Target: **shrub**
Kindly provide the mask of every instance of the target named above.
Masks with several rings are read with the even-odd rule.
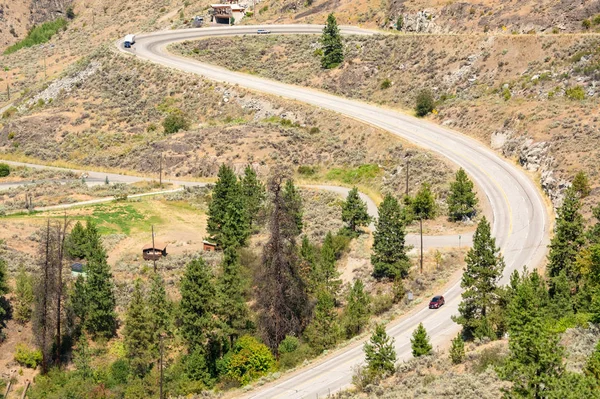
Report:
[[[40,350],[34,349],[29,349],[26,345],[21,343],[16,346],[16,352],[14,356],[14,360],[21,365],[26,367],[36,369],[37,365],[41,363],[42,359],[42,354]]]
[[[512,96],[511,92],[509,88],[504,88],[502,91],[502,96],[505,101],[509,101],[510,100]]]
[[[300,341],[297,337],[288,335],[285,338],[279,345],[278,350],[279,354],[291,353],[297,350],[300,345]]]
[[[245,13],[245,17],[250,18],[253,16],[253,12],[251,11]]]
[[[225,368],[228,376],[243,385],[244,385],[274,369],[275,364],[275,360],[269,349],[255,338],[251,336],[241,336],[237,341],[225,360]]]
[[[429,90],[423,90],[417,95],[415,109],[417,116],[422,117],[426,116],[428,114],[433,111],[434,107],[434,100],[432,92]]]
[[[580,170],[575,176],[572,182],[572,186],[575,191],[579,194],[581,198],[587,197],[591,193],[591,189],[588,177],[586,173]]]
[[[397,20],[396,24],[396,28],[399,32],[403,27],[404,23],[403,15],[400,15]]]
[[[496,347],[487,348],[481,351],[477,360],[473,365],[473,370],[477,373],[481,373],[485,371],[489,366],[496,367],[500,367],[504,365],[506,356],[502,352],[502,348],[499,346],[494,346]]]
[[[393,306],[394,300],[393,295],[385,294],[380,294],[374,296],[372,300],[372,310],[375,315],[380,315],[389,310]]]
[[[591,21],[588,19],[586,19],[582,21],[582,27],[587,30],[588,29],[591,27]]]
[[[450,351],[450,358],[453,364],[457,364],[462,363],[465,357],[465,350],[464,341],[459,333],[452,341],[452,345]]]
[[[66,11],[66,15],[68,19],[74,19],[76,15],[75,14],[72,6],[69,6]]]
[[[2,113],[2,119],[7,119],[11,117],[17,113],[18,111],[16,107],[12,106],[11,106]]]
[[[571,87],[566,89],[565,94],[567,98],[574,100],[578,100],[580,101],[585,99],[585,92],[582,86],[578,85],[577,86]]]
[[[48,42],[54,34],[67,26],[67,21],[61,17],[53,21],[46,22],[41,25],[33,27],[29,32],[26,38],[15,44],[7,48],[4,52],[4,54],[11,54],[23,48],[28,47]]]
[[[5,177],[10,175],[10,167],[9,165],[4,163],[0,163],[0,178]]]
[[[180,130],[185,130],[189,128],[190,124],[185,115],[181,110],[176,109],[171,111],[163,121],[162,125],[166,134],[172,134],[176,133]]]
[[[114,382],[118,384],[122,384],[126,383],[130,372],[128,362],[124,359],[120,359],[111,364],[110,369],[110,375]]]
[[[592,23],[595,25],[600,25],[600,14],[596,15],[592,20]]]
[[[279,365],[282,369],[288,369],[292,368],[306,360],[311,358],[314,356],[314,352],[312,348],[307,344],[300,344],[297,349],[291,352],[285,353],[280,352]]]
[[[380,87],[385,90],[385,89],[389,89],[387,88],[391,87],[392,83],[389,79],[385,78],[387,79],[383,80]]]

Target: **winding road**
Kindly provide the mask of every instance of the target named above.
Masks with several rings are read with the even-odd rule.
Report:
[[[124,50],[118,42],[120,50],[146,60],[183,71],[200,75],[212,80],[235,84],[248,89],[314,105],[386,130],[426,149],[437,152],[465,170],[483,190],[491,206],[493,217],[493,232],[505,258],[506,266],[501,283],[507,283],[511,272],[526,266],[536,266],[544,257],[549,237],[549,219],[543,199],[534,182],[512,163],[502,158],[483,144],[456,131],[388,109],[306,88],[286,84],[232,71],[170,54],[166,49],[169,44],[187,40],[234,35],[255,34],[257,29],[269,29],[274,34],[319,34],[323,26],[311,25],[274,25],[270,26],[245,26],[164,31],[139,35],[133,50]],[[350,386],[353,368],[364,361],[361,342],[330,355],[304,369],[243,395],[247,398],[315,398],[324,396]],[[446,344],[460,328],[450,319],[457,312],[461,291],[460,284],[456,282],[444,294],[447,304],[440,310],[429,310],[424,306],[398,322],[387,327],[394,339],[399,360],[411,358],[409,337],[420,322],[424,324],[435,347]],[[342,34],[371,35],[375,32],[352,27],[341,27]]]

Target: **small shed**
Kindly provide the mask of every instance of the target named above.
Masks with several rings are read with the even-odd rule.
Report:
[[[215,251],[217,246],[217,244],[204,240],[203,241],[203,251]]]
[[[159,243],[155,242],[154,245],[150,244],[144,246],[143,251],[143,260],[158,260],[163,257],[167,257],[166,247],[167,249],[167,244]]]

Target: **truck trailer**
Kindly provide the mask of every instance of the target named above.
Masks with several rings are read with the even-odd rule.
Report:
[[[124,43],[124,48],[131,48],[134,43],[135,45],[135,35],[131,34],[129,34],[125,36]]]

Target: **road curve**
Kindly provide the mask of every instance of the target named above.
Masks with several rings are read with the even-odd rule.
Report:
[[[209,79],[238,85],[253,90],[303,102],[342,114],[386,130],[424,148],[437,152],[464,169],[482,189],[491,205],[493,216],[493,232],[505,258],[506,266],[502,281],[506,283],[512,271],[527,266],[535,266],[543,259],[548,241],[548,217],[542,197],[535,184],[515,165],[503,159],[479,142],[460,133],[392,110],[314,90],[281,83],[231,71],[170,54],[166,50],[166,46],[175,42],[209,37],[254,34],[257,28],[269,29],[275,34],[319,34],[322,26],[298,25],[274,25],[269,26],[210,28],[157,32],[138,36],[132,53],[142,59],[203,76]],[[362,345],[353,345],[306,369],[243,396],[249,398],[317,398],[350,386],[353,367],[363,362]],[[411,357],[409,338],[415,327],[422,321],[431,337],[434,348],[448,341],[460,329],[450,319],[457,311],[461,290],[458,282],[445,292],[446,306],[440,310],[430,311],[424,307],[387,329],[394,336],[399,360]],[[369,35],[373,32],[351,27],[341,27],[343,34]]]

